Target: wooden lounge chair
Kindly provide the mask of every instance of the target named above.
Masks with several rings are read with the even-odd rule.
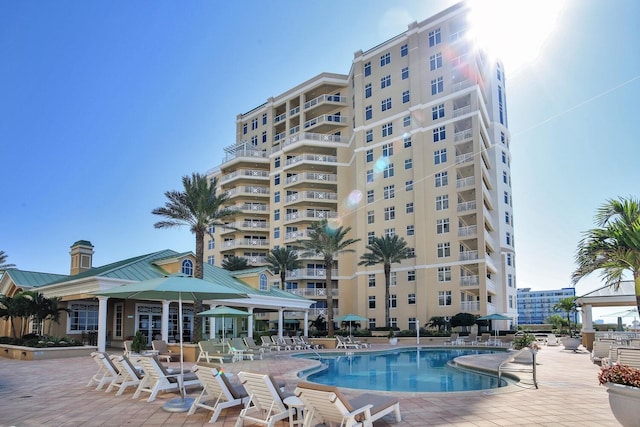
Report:
[[[398,398],[371,394],[363,394],[351,400],[347,399],[337,387],[304,382],[300,382],[295,391],[296,396],[304,403],[305,411],[304,425],[315,425],[314,419],[326,424],[331,424],[335,423],[345,427],[362,426],[372,426],[374,421],[394,412],[396,422],[402,422]]]
[[[92,386],[95,382],[97,385],[95,390],[99,390],[106,385],[112,382],[118,375],[118,371],[109,358],[106,352],[92,352],[91,356],[98,365],[98,370],[94,376],[88,381],[87,387]]]
[[[619,347],[618,350],[618,362],[622,365],[626,365],[631,367],[640,369],[640,349],[636,348],[624,347]]]
[[[173,356],[179,357],[179,353],[175,353],[168,349],[168,346],[166,342],[162,340],[152,340],[152,346],[153,350],[157,352],[157,356],[162,359],[163,359],[168,363],[172,361]]]
[[[144,376],[132,398],[138,398],[142,392],[151,393],[147,401],[150,402],[154,400],[159,392],[164,391],[179,391],[179,376],[181,375],[179,371],[167,370],[160,362],[156,356],[137,356],[134,362],[141,366],[144,372]],[[196,375],[190,372],[184,372],[184,386],[202,385]]]
[[[249,394],[249,400],[237,419],[236,427],[242,427],[245,421],[262,425],[273,427],[277,421],[283,420],[289,417],[289,411],[283,400],[288,396],[283,393],[274,378],[269,375],[245,372],[239,372],[238,376],[242,384]]]
[[[211,363],[211,360],[214,360],[221,364],[223,364],[225,360],[225,356],[227,356],[227,360],[229,360],[228,355],[225,355],[223,351],[227,348],[226,344],[222,344],[212,341],[198,341],[199,350],[199,354],[197,358],[196,363],[201,362],[199,361],[204,360],[208,363]]]
[[[113,379],[106,391],[108,392],[112,391],[114,387],[119,388],[115,395],[117,396],[121,395],[129,386],[138,386],[143,378],[143,374],[141,370],[136,368],[129,359],[123,356],[112,355],[109,357],[118,370],[118,376]]]
[[[213,411],[210,421],[210,423],[215,423],[223,409],[243,405],[247,403],[249,399],[248,393],[242,385],[233,386],[224,373],[215,368],[209,368],[197,365],[193,367],[193,371],[203,385],[203,389],[199,396],[195,399],[187,414],[192,415],[199,407]]]

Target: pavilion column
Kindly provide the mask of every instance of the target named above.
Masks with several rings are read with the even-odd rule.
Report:
[[[209,317],[209,339],[215,339],[216,337],[216,326],[215,317],[211,316],[213,317]],[[215,304],[211,304],[209,309],[213,309],[217,306]]]
[[[102,352],[106,351],[106,345],[107,323],[107,305],[108,297],[99,296],[98,299],[99,304],[98,325],[98,332],[97,343],[98,351]]]
[[[308,330],[309,318],[309,314],[308,310],[305,310],[304,313],[304,321],[303,332],[303,336],[308,337]]]
[[[283,307],[278,310],[278,337],[281,338],[283,337],[283,333],[284,313],[284,309]]]
[[[248,317],[248,323],[247,327],[248,331],[247,330],[249,338],[253,338],[254,323],[253,312],[254,312],[254,308],[253,307],[249,307],[248,312],[250,314]]]
[[[169,310],[170,301],[164,300],[162,302],[162,310],[161,331],[162,339],[165,343],[169,343],[169,335],[168,337],[169,329],[169,319],[170,315]]]
[[[593,326],[592,313],[592,305],[588,304],[584,304],[586,305],[582,305],[582,331],[585,332],[593,332],[594,330]]]

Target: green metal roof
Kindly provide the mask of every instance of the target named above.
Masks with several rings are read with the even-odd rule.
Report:
[[[68,280],[69,276],[58,274],[46,273],[27,271],[12,268],[6,270],[5,274],[7,274],[15,284],[17,287],[25,289],[28,288],[36,288],[50,284],[60,280]]]

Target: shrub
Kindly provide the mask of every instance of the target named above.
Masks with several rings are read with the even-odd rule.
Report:
[[[528,347],[533,343],[537,341],[535,336],[531,334],[525,333],[525,334],[518,336],[516,336],[513,342],[513,345],[516,350],[522,349],[523,348]]]
[[[602,367],[598,375],[599,383],[604,384],[608,382],[640,388],[640,369],[635,368],[617,363],[611,366],[606,366]]]

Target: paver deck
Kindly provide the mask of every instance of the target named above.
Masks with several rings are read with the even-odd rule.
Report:
[[[403,421],[398,425],[407,426],[576,426],[620,426],[611,413],[605,388],[598,385],[597,376],[599,367],[591,363],[586,349],[575,354],[560,347],[543,347],[538,354],[538,377],[539,389],[535,389],[525,374],[520,384],[495,390],[458,393],[392,393],[399,397]],[[133,389],[127,390],[121,397],[85,386],[97,369],[95,362],[87,357],[40,361],[18,361],[0,357],[0,426],[115,426],[119,425],[142,426],[194,426],[209,425],[210,412],[201,410],[190,416],[185,413],[168,413],[161,408],[164,402],[177,396],[173,393],[160,394],[157,400],[149,403],[142,399],[132,399]],[[242,370],[269,373],[285,380],[287,390],[292,392],[298,380],[296,373],[315,362],[291,357],[291,352],[272,352],[260,360],[224,364],[225,372],[235,373]],[[224,410],[215,426],[234,426],[240,409]],[[391,415],[375,423],[375,427],[396,425]],[[288,426],[288,422],[280,422],[278,426]],[[190,390],[190,395],[195,395],[198,390]],[[377,350],[387,346],[373,346]],[[346,390],[347,395],[354,392]]]

